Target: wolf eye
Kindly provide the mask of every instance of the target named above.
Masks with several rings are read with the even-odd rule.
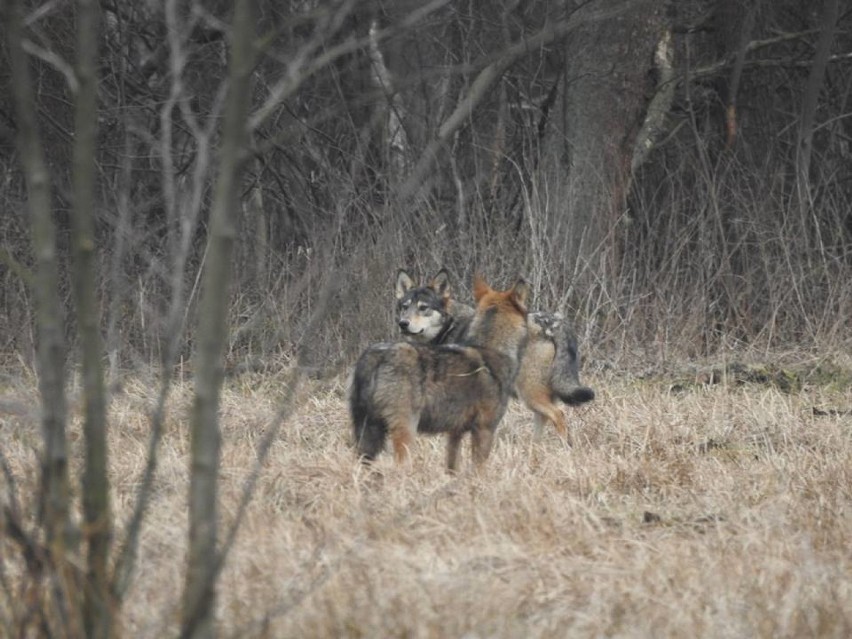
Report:
[[[418,310],[422,312],[428,311],[429,309],[428,305],[424,303],[422,303],[418,305]]]
[[[400,304],[400,307],[403,309],[408,309],[410,306],[411,302],[409,301],[405,301]]]

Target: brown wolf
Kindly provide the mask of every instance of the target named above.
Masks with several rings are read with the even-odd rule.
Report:
[[[534,413],[536,435],[540,435],[545,421],[550,421],[560,435],[567,438],[568,431],[564,413],[556,403],[557,398],[568,405],[579,405],[595,398],[594,390],[581,384],[579,379],[577,341],[569,324],[558,313],[536,312],[528,315],[529,341],[523,354],[516,382],[516,393]],[[469,331],[474,312],[472,308],[453,299],[450,293],[449,276],[443,268],[423,286],[417,286],[414,279],[406,270],[400,269],[397,274],[396,289],[398,325],[404,337],[418,343],[444,344],[463,341]]]
[[[415,433],[447,433],[447,469],[452,472],[457,469],[459,445],[464,433],[471,432],[472,459],[479,468],[490,454],[494,432],[505,412],[528,334],[526,300],[529,286],[520,278],[510,290],[500,292],[492,289],[480,278],[475,278],[474,295],[477,305],[468,329],[466,343],[444,345],[404,342],[375,344],[363,352],[355,366],[350,396],[350,410],[357,449],[364,461],[371,462],[384,447],[386,438],[389,434],[397,461],[405,461]]]

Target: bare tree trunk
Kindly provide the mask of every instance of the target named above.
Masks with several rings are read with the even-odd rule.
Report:
[[[674,50],[671,31],[667,26],[658,42],[655,50],[654,61],[658,76],[657,87],[654,95],[649,104],[640,130],[636,138],[633,148],[630,171],[625,192],[629,194],[633,180],[659,142],[666,131],[666,121],[675,97],[676,83],[674,79]]]
[[[123,155],[117,189],[115,224],[113,228],[113,242],[110,261],[109,285],[110,289],[106,338],[106,345],[109,369],[106,375],[111,389],[120,385],[120,367],[122,347],[121,321],[122,307],[126,299],[127,279],[124,262],[126,257],[128,244],[133,238],[133,222],[132,207],[130,195],[132,174],[133,156],[136,146],[131,134],[126,131],[124,135]]]
[[[253,280],[261,291],[266,290],[269,282],[268,266],[269,262],[269,244],[267,216],[264,207],[263,190],[259,178],[252,186],[247,204],[247,216],[250,220],[249,227],[250,235],[248,239],[249,246],[248,250],[255,255],[246,260]],[[263,175],[262,163],[257,161],[258,175]]]
[[[81,357],[84,403],[84,422],[85,460],[82,481],[82,498],[87,546],[87,572],[83,612],[86,637],[106,637],[111,635],[113,608],[109,587],[108,566],[112,532],[107,471],[106,404],[102,362],[103,348],[100,329],[95,258],[95,242],[93,221],[97,119],[97,71],[99,6],[95,0],[77,0],[77,89],[74,108],[75,128],[73,152],[72,275]]]
[[[824,84],[825,73],[829,58],[839,12],[839,0],[824,0],[820,34],[816,44],[812,66],[803,93],[802,111],[798,133],[796,167],[799,205],[803,217],[811,209],[810,168],[814,127],[819,97]]]
[[[385,114],[383,119],[384,145],[387,150],[387,166],[390,172],[389,182],[394,185],[399,182],[404,173],[409,152],[409,144],[403,123],[406,118],[403,102],[395,87],[394,81],[385,61],[378,38],[379,29],[377,20],[373,18],[369,30],[369,45],[368,49],[371,65],[371,79],[375,88],[384,95],[386,103],[383,107]]]
[[[746,9],[745,18],[742,23],[736,50],[736,54],[728,85],[726,112],[725,116],[726,122],[726,148],[732,149],[736,141],[737,131],[737,97],[744,67],[747,50],[758,8],[758,0],[753,0]]]
[[[189,498],[189,515],[190,523],[187,573],[183,601],[181,637],[213,637],[215,632],[216,573],[214,569],[217,537],[217,477],[219,460],[220,438],[217,414],[222,377],[222,355],[227,336],[226,320],[229,284],[231,278],[233,246],[236,235],[235,217],[239,206],[238,195],[239,178],[246,144],[251,74],[253,63],[254,0],[241,0],[236,3],[231,38],[231,58],[229,68],[229,87],[219,161],[219,170],[211,216],[210,237],[199,306],[198,340],[195,361],[196,384],[191,437],[191,472]]]
[[[38,360],[42,413],[42,429],[44,448],[41,465],[40,519],[46,533],[48,543],[55,557],[59,558],[75,545],[75,532],[69,518],[70,489],[69,485],[66,428],[66,401],[64,386],[65,347],[63,333],[61,305],[58,293],[58,263],[56,251],[56,232],[52,217],[51,187],[36,119],[36,109],[28,60],[23,48],[22,15],[23,9],[21,0],[12,0],[3,9],[12,77],[12,88],[18,128],[18,147],[27,187],[32,240],[36,272],[35,276],[36,318],[38,330]]]
[[[77,573],[68,557],[76,554],[80,534],[70,517],[71,498],[66,430],[67,406],[64,388],[65,350],[56,247],[56,231],[52,216],[51,184],[38,128],[36,105],[28,58],[24,51],[23,18],[24,4],[19,0],[0,3],[0,14],[5,24],[12,79],[11,83],[18,130],[17,143],[27,187],[32,245],[35,262],[34,293],[36,300],[37,348],[43,445],[38,498],[39,522],[44,531],[50,564],[55,572],[50,576],[53,593],[46,601],[54,602],[57,628],[65,636],[80,636],[83,631],[80,624]]]

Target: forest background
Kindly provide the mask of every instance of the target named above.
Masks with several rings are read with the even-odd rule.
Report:
[[[362,1],[248,2],[39,2],[3,0],[5,37],[0,53],[0,237],[0,340],[8,416],[27,414],[13,394],[35,394],[37,376],[42,405],[38,471],[23,481],[4,460],[9,493],[33,494],[31,519],[6,507],[6,542],[35,552],[22,572],[40,584],[46,565],[61,574],[58,600],[44,596],[42,618],[10,594],[5,610],[25,624],[73,624],[75,579],[58,558],[81,551],[87,566],[79,603],[81,629],[112,628],[133,574],[173,385],[196,381],[190,450],[194,470],[190,514],[191,526],[182,627],[185,634],[211,629],[214,599],[210,594],[233,539],[226,534],[221,563],[203,567],[218,545],[215,477],[220,458],[218,412],[223,376],[262,375],[281,381],[283,415],[294,407],[297,379],[341,380],[364,345],[394,336],[392,282],[400,266],[426,277],[447,267],[457,297],[467,300],[474,272],[502,285],[522,273],[532,284],[533,307],[563,312],[578,331],[586,374],[660,374],[706,365],[710,379],[729,375],[731,361],[761,363],[747,374],[798,387],[820,375],[845,375],[852,345],[852,11],[841,0],[559,0],[536,2]],[[121,524],[125,542],[112,548],[107,406],[141,378],[157,388],[147,411],[151,431],[135,507]],[[66,397],[71,381],[81,397],[83,535],[73,521],[67,440],[77,427]],[[261,461],[275,441],[271,434],[261,447]]]

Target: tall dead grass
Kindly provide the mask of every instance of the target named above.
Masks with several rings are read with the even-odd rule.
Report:
[[[274,443],[222,578],[218,619],[225,637],[333,636],[492,637],[632,636],[845,637],[852,633],[852,556],[848,533],[852,519],[852,435],[848,413],[852,400],[850,386],[806,385],[791,394],[765,384],[692,385],[598,371],[585,377],[599,392],[595,403],[570,413],[576,446],[568,448],[551,432],[534,442],[530,412],[513,402],[483,475],[472,473],[466,448],[462,473],[452,478],[443,471],[443,439],[418,438],[410,465],[397,469],[389,453],[380,457],[375,474],[360,468],[350,447],[343,378],[306,384]],[[139,570],[127,600],[123,622],[126,636],[155,637],[175,635],[185,557],[189,384],[178,384],[172,396],[152,504],[142,535]],[[274,375],[245,375],[227,380],[222,401],[221,517],[230,522],[262,438],[274,420],[283,391]],[[111,404],[111,474],[119,532],[130,513],[148,438],[147,411],[155,399],[149,383],[131,380]],[[26,414],[3,420],[0,441],[22,495],[32,494],[37,481],[36,436]],[[23,570],[15,548],[3,537],[3,576],[13,593]],[[0,596],[0,616],[14,620],[22,603]],[[9,390],[21,398],[35,397],[35,389],[23,384]],[[79,426],[73,425],[72,438],[79,447]]]

